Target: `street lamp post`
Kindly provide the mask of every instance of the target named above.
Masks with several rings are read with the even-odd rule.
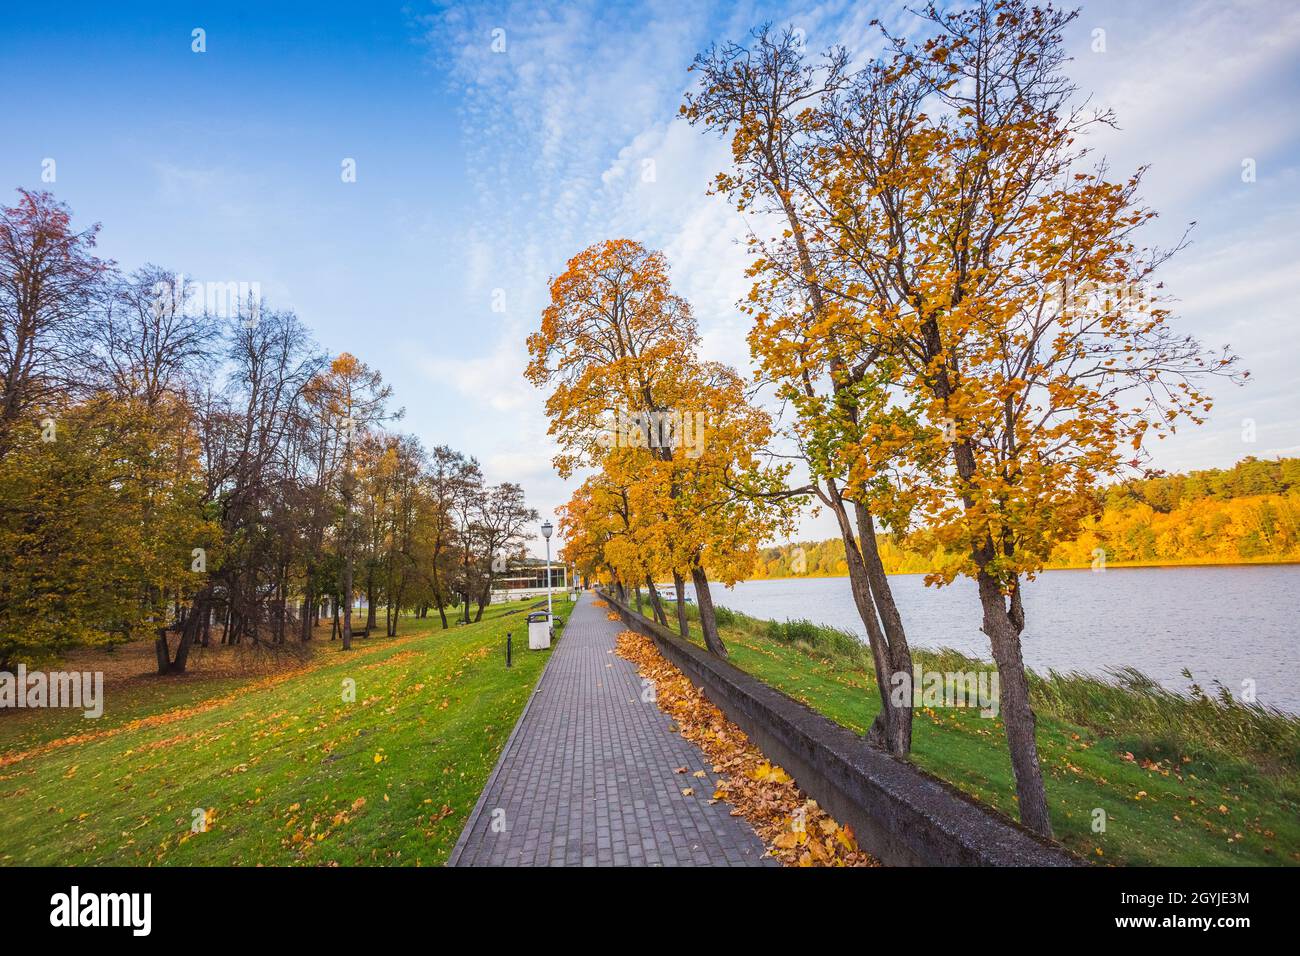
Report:
[[[547,598],[548,620],[553,631],[552,599],[551,588],[552,583],[551,579],[550,540],[553,529],[552,523],[548,520],[542,524],[541,529],[543,536],[546,540],[546,576]]]

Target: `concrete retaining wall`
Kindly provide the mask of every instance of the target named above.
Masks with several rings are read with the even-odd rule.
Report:
[[[632,610],[611,594],[602,592],[602,598],[621,614],[626,626],[652,639],[662,654],[691,679],[766,755],[793,775],[799,787],[842,823],[852,827],[860,845],[887,865],[998,866],[1076,866],[1084,862],[1060,845],[1039,836],[978,803],[945,782],[865,742],[861,737]]]

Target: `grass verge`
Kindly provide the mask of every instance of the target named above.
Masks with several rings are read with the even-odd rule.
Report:
[[[1300,863],[1300,719],[1277,712],[1201,696],[1185,697],[1167,692],[1131,671],[1110,682],[1079,675],[1035,675],[1031,683],[1040,755],[1055,832],[1060,841],[1095,862],[1132,865],[1271,865]],[[801,621],[764,622],[720,608],[719,623],[732,663],[854,731],[864,734],[879,709],[879,697],[867,650],[853,635]],[[913,762],[1016,819],[1015,789],[1002,721],[964,708],[921,707],[914,711]],[[916,663],[927,671],[954,672],[990,667],[952,651],[915,653]]]
[[[107,693],[106,715],[98,721],[54,710],[0,718],[0,863],[10,865],[271,865],[442,864],[455,842],[550,652],[528,652],[525,620],[513,606],[491,606],[480,623],[443,631],[435,619],[403,619],[399,638],[365,638],[348,654],[326,641],[299,670],[245,679],[225,677],[208,681],[133,681]],[[514,667],[504,668],[506,631],[514,632]],[[355,681],[355,701],[343,699],[347,680]],[[559,601],[556,614],[565,621],[571,605]],[[206,819],[206,831],[195,833],[195,819]]]

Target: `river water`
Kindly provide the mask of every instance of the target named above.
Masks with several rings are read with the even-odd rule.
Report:
[[[1216,693],[1215,680],[1239,698],[1252,680],[1258,701],[1297,714],[1300,710],[1300,565],[1256,565],[1047,571],[1025,587],[1026,628],[1022,639],[1026,664],[1036,670],[1077,671],[1105,677],[1110,669],[1131,665],[1171,689],[1185,691],[1190,683],[1181,674],[1185,667],[1208,694]],[[924,587],[923,575],[896,575],[889,578],[912,646],[928,648],[948,647],[982,660],[992,659],[987,639],[980,630],[980,608],[974,583],[964,578],[944,588]],[[865,631],[853,605],[846,578],[796,578],[741,582],[732,589],[713,588],[714,602],[760,619],[804,618],[853,632],[865,641]]]

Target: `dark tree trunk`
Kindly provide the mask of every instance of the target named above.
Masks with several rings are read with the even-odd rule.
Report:
[[[890,675],[905,674],[910,682],[913,672],[912,658],[900,615],[879,552],[876,540],[874,520],[871,512],[860,504],[854,504],[862,558],[874,605],[880,619],[885,637],[886,653]],[[890,720],[881,727],[886,733],[886,747],[890,752],[901,755],[910,753],[912,739],[912,713],[910,700],[901,708],[891,708]]]
[[[635,608],[638,615],[643,615],[642,591],[639,585],[634,587]]]
[[[679,632],[684,639],[689,639],[690,633],[685,599],[684,580],[682,575],[674,569],[673,576],[676,599],[676,610]]]
[[[168,645],[166,629],[159,629],[155,644],[156,657],[160,674],[185,673],[189,652],[199,632],[202,622],[209,612],[210,600],[210,593],[206,591],[196,597],[193,607],[185,617],[175,655],[171,657]]]
[[[441,622],[442,629],[446,630],[449,625],[448,618],[446,612],[445,603],[440,596],[436,598],[436,605]]]
[[[155,646],[158,674],[164,675],[170,672],[170,652],[167,639],[167,631],[166,627],[159,627],[157,631]]]
[[[346,651],[351,649],[352,632],[351,628],[353,575],[352,559],[350,554],[345,567],[343,592],[340,596],[339,602],[342,606],[342,623],[340,632],[342,643],[342,649]]]
[[[894,672],[888,645],[872,594],[870,580],[853,525],[850,521],[845,504],[833,482],[827,482],[831,509],[837,519],[845,549],[851,592],[860,618],[866,627],[881,704],[881,709],[867,734],[868,741],[902,756],[910,751],[912,699],[910,693],[900,706],[895,706],[892,695],[894,688],[891,678]]]
[[[669,625],[657,590],[650,575],[646,576],[646,583],[655,620],[662,625],[666,627]]]
[[[706,574],[699,565],[691,567],[692,581],[695,588],[697,605],[706,648],[712,653],[724,659],[729,654],[718,633],[714,608]]]
[[[977,578],[983,613],[983,630],[990,639],[994,658],[998,668],[1000,688],[1000,711],[1006,731],[1016,785],[1021,823],[1044,836],[1053,835],[1036,743],[1036,720],[1030,704],[1029,687],[1021,650],[1020,633],[997,582],[991,575],[981,571]]]
[[[302,617],[300,633],[301,640],[308,641],[312,639],[313,631],[317,618],[318,605],[316,596],[309,585],[305,592],[302,607]]]
[[[375,578],[373,566],[368,569],[366,590],[367,604],[367,621],[366,626],[367,630],[371,630],[377,627],[377,610],[375,594]]]

